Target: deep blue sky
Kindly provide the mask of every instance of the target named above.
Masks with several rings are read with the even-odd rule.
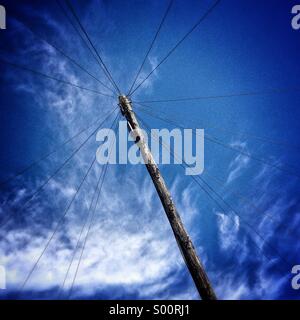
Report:
[[[259,95],[195,101],[151,104],[152,112],[188,128],[204,128],[206,134],[250,154],[252,159],[205,140],[205,170],[202,177],[235,208],[235,212],[229,208],[224,212],[184,174],[180,166],[163,166],[162,170],[219,297],[229,299],[268,299],[299,298],[299,292],[290,288],[292,266],[300,263],[298,238],[300,218],[299,196],[300,114],[298,102],[300,93],[299,68],[300,32],[291,28],[291,10],[296,1],[277,0],[255,1],[223,0],[203,23],[181,45],[134,96],[133,100],[141,101],[271,91],[275,89],[289,89],[287,93]],[[197,298],[197,294],[182,262],[156,195],[144,167],[124,166],[110,166],[102,204],[98,209],[99,224],[95,231],[98,237],[86,252],[88,261],[76,288],[74,298]],[[1,129],[0,180],[4,180],[92,122],[117,104],[117,99],[105,98],[44,79],[0,63],[1,76],[0,95]],[[47,162],[1,188],[1,216],[17,212],[11,224],[1,230],[0,263],[7,268],[8,290],[0,292],[3,298],[15,297],[19,286],[25,278],[73,193],[97,148],[93,139],[88,148],[25,210],[21,207],[23,202],[80,142],[67,146]],[[54,1],[0,1],[7,9],[7,30],[0,30],[0,58],[94,89],[105,91],[98,83],[77,68],[47,44],[40,41],[28,28],[63,50],[104,81],[105,77]],[[74,1],[75,9],[122,91],[127,92],[169,1]],[[21,297],[56,298],[77,236],[95,180],[93,175],[72,210],[73,215],[54,242],[41,266],[33,275]],[[212,0],[194,1],[175,0],[174,4],[143,70],[144,77],[155,66],[211,5]],[[154,128],[171,126],[138,110],[138,115]],[[295,174],[288,174],[252,158],[262,159]],[[264,142],[253,137],[266,137],[276,143]],[[109,253],[101,247],[102,243],[111,246]],[[223,181],[223,187],[215,178]],[[111,117],[105,127],[113,121]]]

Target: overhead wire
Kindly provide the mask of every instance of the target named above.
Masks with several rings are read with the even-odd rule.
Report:
[[[98,189],[98,193],[96,201],[93,209],[88,227],[82,246],[79,259],[76,268],[69,291],[68,298],[69,299],[71,298],[73,293],[74,287],[78,274],[81,263],[86,246],[89,235],[90,232],[93,224],[96,213],[97,208],[99,201],[101,192],[107,172],[109,159],[110,159],[112,148],[109,152],[108,158],[108,162],[105,165],[103,170],[102,171],[102,179],[100,185]]]
[[[7,61],[0,58],[0,63],[5,64],[18,69],[29,72],[37,76],[43,77],[60,83],[74,87],[78,89],[90,92],[96,94],[112,98],[116,98],[115,97],[105,93],[101,92],[100,91],[84,87],[68,81],[66,80],[60,79],[50,75],[44,73],[33,69],[26,66]]]
[[[8,223],[13,216],[20,213],[31,201],[35,196],[41,192],[44,188],[56,175],[82,148],[90,139],[109,117],[118,107],[116,107],[116,108],[109,113],[109,114],[93,132],[83,141],[61,165],[43,182],[31,195],[27,197],[27,199],[20,209],[6,216],[6,219],[0,223],[0,228],[1,228]]]
[[[159,34],[171,8],[173,3],[173,0],[170,0],[166,10],[159,25],[154,37],[147,51],[140,67],[139,68],[137,73],[131,86],[127,95],[128,96],[130,96],[132,90],[143,68],[150,53]]]
[[[217,6],[220,2],[222,0],[218,0],[213,3],[213,4],[205,13],[183,37],[177,43],[167,54],[151,71],[132,91],[130,96],[132,96],[145,82],[172,54],[182,43],[204,20],[208,17]]]
[[[288,261],[281,255],[275,247],[268,242],[267,241],[259,232],[256,228],[249,223],[241,214],[237,212],[235,208],[232,207],[230,203],[223,198],[218,192],[214,190],[205,179],[200,176],[196,177],[219,199],[235,214],[247,225],[249,229],[253,231],[270,249],[272,249],[281,260],[287,264],[285,265],[290,265]],[[221,204],[215,199],[211,196],[207,190],[207,188],[205,192],[205,189],[197,180],[195,176],[192,175],[190,176],[201,188],[219,207],[223,212],[227,212]],[[166,147],[161,141],[163,147],[168,149],[168,151],[174,156],[172,157],[176,157],[176,153],[171,150],[170,146]],[[193,169],[188,166],[184,160],[182,160],[181,166],[184,168],[188,167],[188,168]],[[143,121],[140,117],[139,120],[143,125],[149,129],[151,128]],[[255,244],[260,251],[269,259],[264,253],[262,249],[257,245],[255,241],[254,242]],[[235,222],[230,215],[227,214],[227,216]]]
[[[63,281],[63,282],[59,289],[58,294],[58,300],[62,295],[63,291],[68,277],[73,263],[78,249],[79,249],[81,238],[85,229],[87,225],[92,212],[92,207],[97,194],[97,192],[103,173],[103,167],[102,169],[95,187],[91,200],[85,220],[82,226],[74,249],[65,275]],[[116,117],[110,128],[111,130],[115,125],[117,121],[118,117]],[[114,140],[109,148],[109,150],[111,146],[112,148],[114,143]]]
[[[80,31],[77,27],[73,21],[69,16],[66,9],[64,7],[61,3],[60,0],[56,0],[56,2],[61,12],[66,19],[72,27],[81,40],[85,45],[85,46],[91,54],[104,73],[106,77],[108,77],[107,76],[106,72],[101,64],[101,60],[100,62],[99,59],[96,54],[91,47],[87,39],[83,37],[83,36]],[[118,94],[118,92],[115,88],[110,79],[108,79],[114,89],[113,92],[116,94]],[[110,90],[112,90],[111,87]]]
[[[35,166],[39,164],[41,162],[48,158],[55,153],[60,149],[75,139],[82,134],[87,131],[100,121],[102,118],[102,116],[97,119],[97,120],[87,127],[84,128],[71,137],[70,137],[60,144],[55,145],[51,151],[44,154],[39,158],[28,165],[10,177],[5,180],[1,181],[0,182],[0,187],[7,184],[9,182],[13,180],[27,172]],[[110,113],[106,114],[106,116],[112,113],[111,111]]]
[[[79,26],[82,32],[83,32],[87,39],[89,43],[93,49],[101,63],[100,64],[101,67],[104,68],[105,74],[109,80],[116,89],[119,94],[121,94],[121,92],[118,86],[112,76],[106,65],[101,56],[99,52],[99,50],[97,50],[91,39],[80,20],[73,6],[72,5],[71,1],[67,0],[65,0],[65,2]]]
[[[95,76],[73,58],[63,50],[53,43],[46,39],[40,35],[31,27],[26,23],[22,20],[21,22],[36,38],[50,46],[73,64],[103,86],[104,87],[111,92],[114,93],[114,91],[110,88],[98,78]]]
[[[293,87],[295,88],[282,88],[260,91],[255,91],[236,93],[220,95],[203,96],[176,98],[161,99],[155,100],[134,101],[132,102],[141,103],[165,103],[174,102],[195,101],[213,99],[220,99],[237,97],[258,96],[263,95],[282,94],[289,93],[300,92],[300,88],[298,87],[299,88]]]
[[[205,123],[205,128],[209,129],[213,129],[231,134],[239,135],[242,136],[247,137],[271,144],[291,149],[300,151],[300,146],[290,144],[289,142],[272,139],[268,137],[264,137],[254,134],[247,132],[241,132],[225,128],[210,124]],[[141,107],[151,111],[156,111],[152,107],[139,102],[134,102],[137,104]],[[189,119],[190,123],[194,124],[199,125],[195,120],[191,119]],[[160,113],[165,115],[168,116],[166,113],[161,110],[159,110]]]
[[[218,140],[212,136],[206,134],[204,138],[209,141],[213,143],[236,152],[248,158],[252,159],[265,165],[271,167],[289,175],[294,176],[298,178],[300,178],[300,174],[299,174],[286,168],[290,167],[290,165],[285,164],[284,167],[270,162],[252,155],[238,148],[236,148],[230,145]],[[142,112],[148,114],[153,117],[159,119],[163,121],[180,127],[181,128],[185,129],[183,126],[177,123],[173,120],[167,119],[160,116],[144,110],[139,110]]]

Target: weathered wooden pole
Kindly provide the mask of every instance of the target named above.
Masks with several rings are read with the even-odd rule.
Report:
[[[133,134],[136,142],[140,149],[145,164],[154,184],[172,228],[175,237],[186,264],[194,281],[196,287],[200,295],[203,300],[217,300],[216,296],[205,271],[196,252],[192,242],[186,231],[164,180],[157,166],[146,142],[132,107],[131,101],[125,96],[119,96],[119,104],[122,114],[127,120],[129,132]]]

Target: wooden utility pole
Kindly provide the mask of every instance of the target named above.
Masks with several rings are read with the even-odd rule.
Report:
[[[132,107],[131,101],[127,97],[122,95],[123,96],[119,96],[119,104],[122,115],[126,118],[128,126],[128,130],[134,135],[135,141],[139,147],[145,164],[154,184],[172,228],[175,237],[186,264],[193,279],[196,287],[200,295],[203,300],[217,300],[216,296],[205,271],[196,252],[192,242],[186,231],[164,180],[157,166],[146,142]]]

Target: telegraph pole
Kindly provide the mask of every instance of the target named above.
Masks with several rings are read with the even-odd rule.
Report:
[[[217,300],[216,296],[205,271],[196,252],[192,242],[186,231],[164,180],[145,140],[134,112],[132,108],[132,104],[128,97],[121,95],[119,98],[119,104],[122,115],[126,118],[129,132],[133,134],[136,143],[140,149],[144,162],[150,175],[165,211],[180,250],[202,300]]]

